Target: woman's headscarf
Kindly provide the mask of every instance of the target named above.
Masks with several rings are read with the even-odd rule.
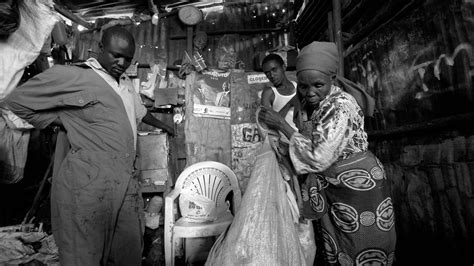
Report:
[[[338,56],[338,52],[335,43],[329,42],[319,42],[315,41],[310,44],[302,48],[296,60],[296,69],[297,73],[303,70],[316,70],[330,76],[335,76],[337,81],[343,90],[350,94],[354,97],[364,113],[365,116],[372,116],[374,111],[375,103],[374,99],[360,86],[349,80],[337,75],[336,73],[339,59]]]

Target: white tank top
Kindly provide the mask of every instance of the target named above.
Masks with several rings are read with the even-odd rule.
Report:
[[[274,100],[272,104],[272,107],[274,111],[279,112],[296,94],[296,89],[293,94],[289,95],[282,95],[278,92],[276,88],[272,86],[272,90],[274,94]],[[291,107],[287,113],[285,117],[286,122],[294,129],[298,131],[297,127],[293,121],[294,111],[294,107]],[[283,141],[288,142],[288,139],[280,132]],[[290,82],[294,85],[295,89],[297,85],[295,81]]]

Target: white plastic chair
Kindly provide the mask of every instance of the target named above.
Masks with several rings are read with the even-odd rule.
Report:
[[[228,209],[228,204],[225,199],[229,193],[233,191],[233,197],[231,206],[234,215],[239,208],[241,200],[241,193],[236,176],[230,168],[221,163],[213,161],[207,161],[194,164],[186,168],[179,176],[176,182],[175,187],[165,198],[164,244],[165,248],[165,261],[167,266],[174,266],[175,256],[175,249],[179,238],[192,238],[216,236],[220,235],[231,224],[234,217]],[[217,210],[217,220],[210,222],[198,223],[188,222],[181,218],[175,219],[174,201],[180,196],[183,191],[190,191],[206,197],[215,202]]]

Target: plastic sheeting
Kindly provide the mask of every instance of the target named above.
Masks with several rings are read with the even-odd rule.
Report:
[[[241,206],[232,223],[226,231],[218,237],[209,254],[206,265],[260,265],[306,265],[305,258],[298,234],[298,224],[294,223],[288,200],[285,196],[286,192],[286,186],[279,169],[277,159],[267,137],[257,158],[255,166],[252,172],[248,187],[242,199]]]

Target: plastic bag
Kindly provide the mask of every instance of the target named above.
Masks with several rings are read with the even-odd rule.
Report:
[[[288,200],[285,196],[285,182],[281,175],[276,157],[270,145],[269,139],[265,137],[260,153],[257,157],[255,166],[251,175],[247,190],[243,196],[240,207],[232,223],[226,231],[218,237],[212,248],[206,261],[206,265],[260,265],[306,265],[297,230],[297,224],[293,220]]]
[[[16,183],[23,179],[24,169],[26,163],[28,147],[30,136],[30,131],[26,130],[18,130],[10,128],[4,118],[0,114],[0,184],[11,184]]]
[[[184,221],[191,222],[200,222],[215,221],[217,218],[217,214],[216,203],[212,200],[204,196],[198,194],[191,191],[187,191],[181,193],[179,200],[180,211]]]

